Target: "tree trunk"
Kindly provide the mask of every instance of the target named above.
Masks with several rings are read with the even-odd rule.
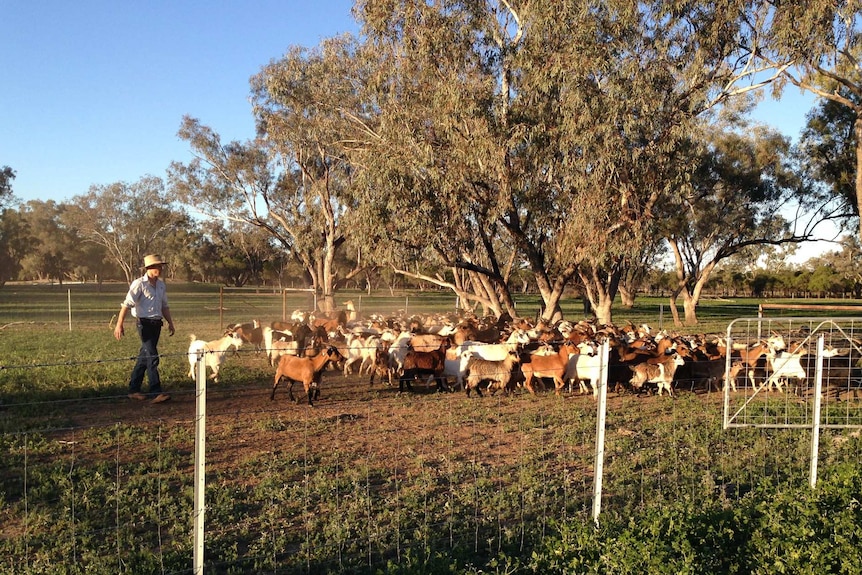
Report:
[[[619,289],[622,269],[618,261],[609,272],[597,267],[586,268],[582,266],[578,268],[578,273],[584,286],[585,291],[594,313],[599,324],[612,324],[612,310],[613,302]]]
[[[683,301],[685,320],[685,326],[692,326],[697,325],[698,321],[696,313],[697,301],[686,289],[682,292],[683,297]]]
[[[676,303],[677,303],[677,298],[679,294],[679,290],[674,290],[671,294],[669,300],[670,309],[673,319],[674,325],[678,327],[682,326],[682,325]]]
[[[612,323],[612,309],[613,299],[608,297],[607,293],[599,294],[598,302],[594,302],[592,305],[598,324],[603,325],[608,325]]]
[[[635,294],[629,291],[624,285],[620,285],[619,289],[619,293],[621,298],[622,307],[626,309],[631,309],[634,307],[635,299]]]
[[[854,128],[856,147],[856,168],[855,189],[856,193],[857,207],[859,218],[859,238],[862,243],[862,114],[858,114],[854,123]]]
[[[318,301],[318,305],[319,311],[323,313],[328,315],[333,313],[336,309],[335,298],[332,293],[326,294],[325,292]]]
[[[543,299],[543,309],[542,318],[547,320],[552,323],[559,321],[563,318],[560,302],[562,297],[562,290],[554,289],[542,295]]]

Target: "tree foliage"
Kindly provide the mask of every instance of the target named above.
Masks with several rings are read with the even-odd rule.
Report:
[[[853,109],[835,101],[826,99],[821,101],[807,115],[807,121],[800,135],[795,152],[807,180],[812,182],[809,200],[823,206],[833,206],[831,217],[840,229],[859,215],[856,198],[857,152],[855,124],[856,114]],[[848,99],[855,100],[862,98],[848,94]]]
[[[171,249],[180,275],[235,284],[281,278],[289,256],[320,294],[323,309],[332,309],[335,289],[361,273],[390,274],[451,289],[472,309],[516,315],[510,289],[525,271],[543,298],[545,319],[560,318],[560,298],[572,287],[585,294],[601,322],[609,322],[617,294],[631,302],[633,289],[660,255],[657,239],[667,237],[677,262],[675,291],[683,296],[687,322],[694,322],[698,295],[721,260],[809,237],[812,228],[794,229],[786,208],[790,188],[805,193],[803,207],[837,219],[858,215],[862,199],[860,165],[859,0],[818,1],[806,6],[749,0],[549,3],[499,0],[358,0],[355,11],[363,32],[324,40],[315,48],[292,47],[251,78],[251,97],[258,136],[246,142],[223,142],[216,131],[187,115],[178,132],[196,156],[189,164],[174,163],[169,170],[171,196],[198,210],[207,220],[203,230],[172,208],[160,179],[149,176],[134,184],[95,186],[62,213],[63,224],[106,251],[131,279],[144,252]],[[732,109],[741,95],[775,79],[777,92],[790,82],[821,95],[827,102],[810,119],[796,158],[809,170],[799,184],[785,163],[786,141],[754,129],[748,137],[721,129],[716,111]],[[6,166],[0,176],[0,202],[9,200],[14,172]],[[13,218],[3,224],[9,235],[17,229]],[[777,74],[761,81],[762,65]]]
[[[345,133],[344,124],[357,103],[352,85],[353,47],[349,37],[326,40],[317,50],[292,49],[282,58],[267,65],[252,80],[253,101],[259,136],[254,142],[223,144],[215,131],[188,117],[183,120],[179,135],[191,144],[196,157],[189,165],[173,164],[170,171],[172,187],[185,202],[193,204],[210,217],[248,224],[265,230],[294,258],[301,263],[313,286],[321,292],[322,307],[333,308],[332,294],[339,279],[334,265],[336,254],[345,241],[341,221],[348,206],[347,196],[352,169],[343,157],[341,141]]]
[[[8,166],[3,166],[0,170],[0,209],[4,209],[14,202],[14,199],[12,187],[12,182],[15,178],[16,174],[14,170]]]
[[[696,306],[710,276],[720,262],[751,247],[775,246],[798,243],[811,239],[810,227],[797,231],[785,215],[802,188],[790,161],[790,143],[788,138],[767,128],[742,126],[739,130],[727,125],[722,131],[713,123],[702,137],[709,144],[703,148],[687,190],[662,218],[658,229],[670,244],[676,271],[676,284],[671,296],[671,310],[677,325],[681,325],[676,306],[677,295],[683,297],[686,325],[697,324]]]
[[[529,268],[546,304],[545,317],[557,318],[563,290],[578,276],[602,321],[610,321],[610,306],[627,269],[642,261],[660,204],[675,202],[674,193],[684,187],[694,168],[697,145],[690,136],[700,116],[721,100],[723,90],[745,72],[750,53],[742,44],[746,13],[740,2],[698,2],[685,4],[612,2],[553,5],[500,2],[380,2],[369,0],[356,5],[365,36],[376,49],[382,73],[368,75],[376,114],[363,123],[355,155],[370,198],[378,208],[376,213],[392,240],[382,244],[430,248],[445,263],[498,277],[494,247],[508,246]],[[436,221],[446,226],[446,236],[429,236],[419,222]],[[415,217],[406,222],[397,218],[412,204]]]
[[[774,91],[779,95],[788,83],[808,91],[844,109],[823,108],[831,119],[848,122],[842,129],[852,131],[852,137],[844,139],[852,144],[852,152],[844,158],[850,162],[844,169],[853,171],[852,195],[845,195],[850,189],[835,188],[836,174],[821,169],[820,173],[835,193],[852,200],[849,204],[854,205],[853,214],[857,217],[862,211],[862,64],[862,0],[816,0],[803,3],[790,2],[767,4],[773,7],[764,29],[762,49],[758,53],[758,57],[782,70],[782,80],[774,84]],[[862,239],[862,218],[858,223],[858,234]],[[834,126],[829,131],[837,135],[841,128]]]
[[[73,275],[74,264],[79,260],[80,252],[77,248],[80,242],[74,229],[64,226],[64,213],[67,208],[67,204],[58,204],[52,200],[47,201],[31,200],[22,206],[21,211],[28,249],[20,263],[23,273],[41,280],[57,280],[61,285],[65,277]]]
[[[20,241],[21,231],[16,215],[8,206],[15,200],[12,191],[12,182],[17,174],[8,166],[4,166],[0,171],[0,287],[7,281],[14,278],[20,268],[20,259],[25,248],[24,242]]]
[[[166,235],[186,222],[187,216],[184,211],[175,206],[165,191],[163,179],[152,176],[145,176],[133,183],[116,182],[108,185],[92,185],[88,193],[72,198],[67,216],[70,225],[74,225],[83,239],[104,247],[110,259],[121,268],[128,282],[140,273],[144,255],[153,252],[164,251]]]

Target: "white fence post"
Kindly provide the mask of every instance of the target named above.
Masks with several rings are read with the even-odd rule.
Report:
[[[194,489],[194,508],[193,513],[194,525],[193,574],[198,575],[203,575],[204,549],[205,474],[205,438],[206,416],[206,353],[200,355],[197,362],[195,434],[195,466]]]
[[[607,339],[601,346],[601,368],[598,386],[596,437],[596,444],[594,470],[594,483],[593,516],[594,523],[598,528],[601,508],[603,476],[603,468],[605,449],[605,437],[608,377],[609,343]]]
[[[812,490],[816,485],[818,468],[819,448],[819,442],[821,423],[821,401],[823,369],[823,357],[825,336],[821,334],[818,338],[817,343],[817,352],[815,372],[815,380],[814,399],[812,419],[811,457],[809,483]]]

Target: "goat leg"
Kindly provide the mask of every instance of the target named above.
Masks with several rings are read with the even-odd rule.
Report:
[[[411,379],[415,378],[415,372],[412,370],[405,370],[399,378],[399,392],[403,392],[405,385],[409,391],[412,391],[412,386]]]
[[[275,382],[272,388],[270,397],[270,401],[274,400],[276,388],[278,387],[280,380],[280,378],[275,381]]]

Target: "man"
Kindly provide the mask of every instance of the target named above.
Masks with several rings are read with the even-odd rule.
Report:
[[[128,397],[137,400],[151,399],[152,403],[160,403],[170,399],[170,395],[162,392],[158,368],[159,358],[157,347],[164,319],[168,322],[169,335],[174,336],[175,329],[169,308],[165,282],[160,278],[165,262],[160,255],[152,254],[144,257],[145,275],[134,280],[120,308],[118,319],[114,331],[114,336],[119,341],[124,334],[124,321],[129,309],[137,321],[137,329],[142,342],[136,362],[131,374]],[[143,394],[141,389],[145,372],[148,379],[148,395]]]

